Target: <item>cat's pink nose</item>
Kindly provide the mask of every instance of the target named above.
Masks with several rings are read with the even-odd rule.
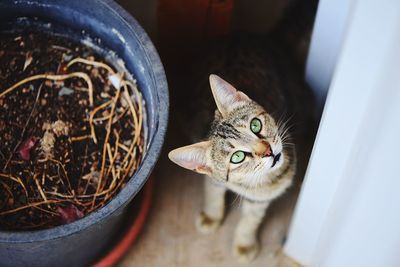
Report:
[[[258,143],[255,150],[255,154],[260,157],[268,157],[272,155],[272,151],[271,147],[269,143],[265,141],[262,141]]]

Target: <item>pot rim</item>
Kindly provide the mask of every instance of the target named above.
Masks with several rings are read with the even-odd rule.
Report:
[[[103,219],[113,215],[117,211],[126,203],[132,200],[146,182],[160,155],[164,140],[168,123],[169,107],[169,98],[168,87],[164,69],[158,54],[152,42],[144,30],[139,24],[131,15],[115,2],[111,0],[93,0],[99,5],[103,5],[109,12],[118,17],[120,21],[129,27],[130,33],[134,35],[141,47],[145,53],[145,58],[152,67],[152,71],[151,75],[157,89],[154,99],[154,115],[158,118],[153,135],[149,136],[148,145],[148,149],[138,169],[129,180],[124,187],[111,201],[101,208],[72,223],[58,226],[49,229],[26,231],[0,231],[0,243],[29,243],[57,239],[78,233],[87,228],[96,224]],[[22,1],[14,1],[15,4]]]

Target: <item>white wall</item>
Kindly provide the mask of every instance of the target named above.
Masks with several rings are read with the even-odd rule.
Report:
[[[319,112],[322,111],[337,62],[339,54],[341,50],[343,41],[350,17],[351,8],[355,1],[347,0],[337,0],[333,1],[329,0],[320,0],[319,3],[308,56],[306,68],[306,80],[313,90],[316,97],[317,107]]]
[[[400,0],[358,0],[351,3],[347,18],[338,17],[339,23],[332,22],[319,29],[323,32],[336,32],[335,25],[345,25],[344,35],[339,46],[338,59],[333,69],[334,73],[311,160],[299,199],[285,248],[287,254],[307,266],[350,267],[400,266],[400,214],[398,207],[400,200],[400,174],[399,170],[400,128]],[[343,1],[331,0],[322,0],[321,5],[340,5]],[[335,56],[319,53],[320,60]],[[327,82],[323,75],[321,83]],[[308,72],[313,72],[313,68],[308,68]]]

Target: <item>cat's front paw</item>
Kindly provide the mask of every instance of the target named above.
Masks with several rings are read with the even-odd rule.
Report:
[[[253,243],[255,244],[248,245],[234,244],[233,248],[233,252],[236,257],[240,262],[247,263],[255,259],[259,252],[260,248],[259,244],[257,243]]]
[[[196,227],[199,232],[203,234],[207,234],[214,233],[219,227],[221,225],[222,219],[214,219],[208,216],[205,212],[201,211],[197,216],[195,222]]]

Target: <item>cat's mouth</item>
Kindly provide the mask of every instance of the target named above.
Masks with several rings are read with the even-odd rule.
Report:
[[[272,168],[278,163],[281,157],[281,152],[275,155],[272,155],[273,159],[273,161],[271,167]]]

